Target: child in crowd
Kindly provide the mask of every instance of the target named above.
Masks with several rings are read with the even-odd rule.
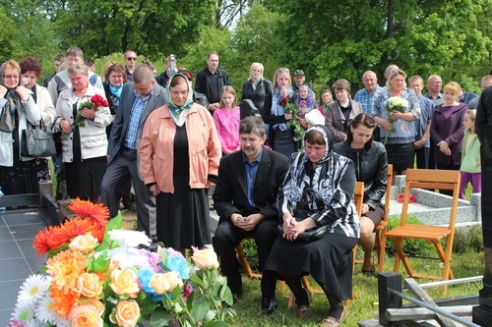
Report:
[[[236,93],[232,86],[227,85],[222,88],[220,96],[220,109],[218,109],[214,112],[213,116],[216,128],[222,148],[222,154],[228,154],[240,149],[239,127],[240,121],[240,108],[237,106]]]
[[[332,104],[334,102],[331,91],[328,89],[326,89],[321,92],[321,102],[319,107],[318,108],[319,111],[325,116],[328,109],[328,105]]]
[[[481,172],[480,149],[480,143],[476,133],[475,132],[475,122],[476,110],[467,110],[464,116],[463,122],[465,129],[465,131],[462,152],[462,157],[460,169],[461,174],[460,197],[461,199],[465,199],[464,191],[470,181],[473,188],[473,193],[481,193]]]

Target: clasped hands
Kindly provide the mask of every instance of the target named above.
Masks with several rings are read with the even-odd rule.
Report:
[[[235,213],[231,215],[231,221],[234,225],[236,227],[242,229],[246,231],[250,231],[254,229],[265,216],[264,215],[259,213],[253,214],[250,215],[245,217],[238,213]]]
[[[447,142],[446,141],[442,141],[437,144],[437,145],[439,148],[439,149],[444,155],[449,156],[451,155],[451,151]]]
[[[299,222],[293,217],[291,213],[288,212],[283,214],[282,219],[283,217],[283,229],[284,233],[283,233],[282,237],[290,241],[295,241],[298,235],[312,228],[316,227],[316,223],[313,219],[309,217]]]

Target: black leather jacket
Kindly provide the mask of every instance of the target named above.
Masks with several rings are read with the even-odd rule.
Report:
[[[373,210],[378,205],[382,206],[382,199],[386,191],[387,183],[387,153],[383,144],[379,142],[373,141],[371,146],[364,148],[362,154],[352,151],[349,141],[344,141],[334,145],[334,152],[349,158],[354,162],[357,181],[361,181],[364,182],[364,203],[368,204]]]

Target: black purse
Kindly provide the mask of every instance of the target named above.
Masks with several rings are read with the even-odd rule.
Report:
[[[316,212],[323,210],[324,206],[324,202],[322,198],[310,187],[305,187],[301,199],[298,203],[293,213],[293,215],[298,222],[312,216]],[[296,241],[303,242],[307,242],[314,241],[319,239],[328,232],[329,226],[325,225],[320,227],[315,227],[305,231],[297,236]],[[284,232],[282,224],[277,227],[279,235],[283,235]]]
[[[56,155],[56,151],[55,142],[52,135],[46,128],[41,118],[39,127],[31,125],[28,121],[26,129],[22,131],[21,138],[21,156],[26,157],[48,157]]]

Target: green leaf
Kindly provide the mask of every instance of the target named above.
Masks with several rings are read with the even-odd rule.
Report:
[[[204,324],[204,327],[226,327],[229,325],[226,322],[222,321],[209,321]]]
[[[96,252],[100,251],[117,247],[119,243],[111,240],[109,235],[109,231],[122,229],[122,218],[121,213],[122,212],[118,211],[118,215],[113,218],[109,220],[105,230],[104,237],[102,243],[96,248]]]
[[[168,311],[162,308],[157,308],[151,315],[150,319],[150,323],[151,327],[161,327],[167,325],[172,318],[172,314]]]
[[[210,310],[210,306],[208,302],[204,302],[196,303],[196,301],[190,313],[193,318],[194,321],[200,321],[204,319],[207,315],[208,311]]]

